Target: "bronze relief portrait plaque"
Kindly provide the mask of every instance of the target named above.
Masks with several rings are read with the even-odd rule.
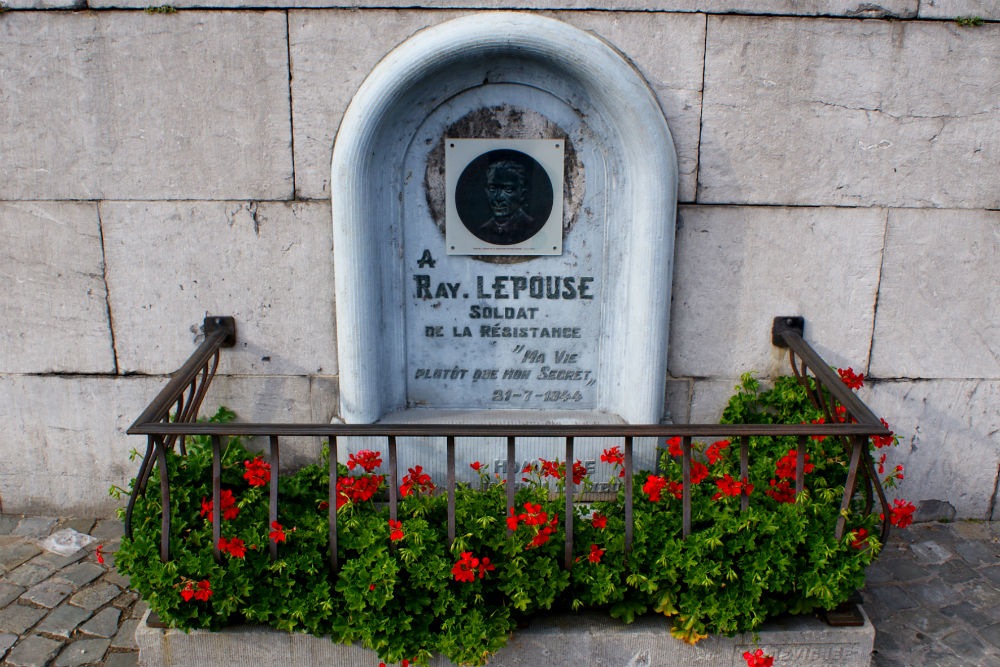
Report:
[[[447,183],[446,240],[448,255],[557,255],[562,253],[562,176],[564,149],[563,140],[485,139],[446,139],[446,177]]]

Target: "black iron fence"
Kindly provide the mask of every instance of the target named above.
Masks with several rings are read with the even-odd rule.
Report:
[[[222,438],[230,436],[267,436],[269,445],[268,459],[272,473],[269,483],[269,522],[277,521],[281,437],[311,436],[329,439],[329,562],[332,569],[337,570],[337,484],[338,438],[354,436],[374,436],[386,438],[388,453],[388,503],[390,519],[396,521],[399,489],[397,438],[411,436],[440,437],[446,440],[447,472],[447,525],[449,543],[455,538],[455,440],[461,437],[506,437],[506,490],[508,507],[514,507],[516,439],[520,437],[559,437],[565,441],[565,568],[572,566],[574,481],[570,472],[574,456],[574,441],[578,438],[609,437],[622,441],[624,458],[625,554],[630,550],[633,527],[633,444],[635,438],[681,438],[682,460],[682,530],[685,537],[691,532],[691,444],[693,438],[737,438],[739,443],[741,476],[748,477],[751,438],[755,436],[796,436],[795,497],[803,491],[806,444],[811,436],[839,437],[850,454],[848,471],[834,535],[839,541],[845,530],[845,512],[858,488],[864,493],[867,513],[872,510],[876,497],[883,509],[882,540],[888,537],[890,511],[867,446],[870,437],[892,435],[882,422],[844,383],[802,337],[803,319],[795,317],[774,318],[772,344],[787,349],[792,370],[808,391],[812,403],[826,415],[824,424],[661,424],[527,425],[228,423],[197,423],[198,410],[218,367],[221,349],[235,344],[235,321],[229,317],[210,317],[205,320],[205,339],[127,432],[147,436],[147,447],[126,509],[125,530],[131,537],[131,519],[136,499],[144,492],[155,463],[159,473],[162,508],[161,559],[169,561],[170,503],[166,452],[177,447],[184,456],[188,436],[209,436],[212,448],[212,520],[215,557],[220,560]],[[749,508],[749,495],[744,487],[741,493],[741,510]],[[835,418],[838,404],[847,410],[846,419]],[[277,558],[278,544],[271,541],[270,558]],[[815,388],[807,381],[811,372]]]

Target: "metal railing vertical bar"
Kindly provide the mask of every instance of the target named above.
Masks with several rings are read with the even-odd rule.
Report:
[[[212,474],[212,519],[213,553],[216,562],[221,562],[220,540],[221,536],[221,437],[217,435],[211,436],[212,456],[211,470]]]
[[[389,518],[393,521],[397,521],[398,497],[397,499],[398,487],[398,465],[396,436],[390,435],[387,442],[389,458],[389,478],[388,482],[389,486]]]
[[[624,510],[625,518],[625,535],[624,554],[626,557],[630,554],[632,545],[634,521],[633,514],[633,474],[632,470],[633,466],[633,436],[626,436],[624,440],[624,466],[625,506]]]
[[[690,436],[684,436],[682,440],[682,537],[685,538],[689,536],[691,531],[691,515],[692,511],[691,492],[691,442],[692,440]]]
[[[797,437],[795,477],[795,497],[797,501],[799,496],[803,492],[804,488],[805,462],[807,438],[805,435]]]
[[[280,464],[279,441],[278,435],[272,435],[269,439],[269,463],[271,467],[271,476],[269,482],[269,528],[268,533],[270,533],[270,528],[274,528],[278,520],[278,499]],[[278,550],[278,545],[277,540],[269,539],[269,543],[270,557],[272,561],[277,560]]]
[[[878,496],[879,501],[883,508],[883,516],[880,534],[883,545],[889,536],[890,524],[890,513],[885,510],[889,510],[889,503],[874,468],[874,462],[868,449],[862,446],[862,464]]]
[[[565,472],[563,477],[565,484],[565,515],[564,519],[565,533],[564,566],[567,571],[572,568],[573,539],[573,517],[574,474],[574,436],[567,436],[565,440]]]
[[[749,436],[739,436],[740,450],[740,454],[741,512],[747,512],[749,508],[749,495],[747,487],[749,480]]]
[[[170,560],[169,542],[170,530],[170,498],[165,446],[162,438],[157,441],[156,454],[160,480],[161,504],[161,559],[164,563]]]
[[[328,527],[329,561],[331,569],[335,574],[338,568],[337,512],[338,454],[338,436],[331,436],[329,442],[328,463],[329,469],[328,508]]]
[[[864,440],[858,436],[851,439],[852,443],[852,448],[847,478],[845,484],[844,492],[836,525],[835,534],[835,539],[839,541],[843,536],[846,523],[846,516],[854,491]]]
[[[127,505],[124,522],[124,527],[125,533],[131,540],[132,536],[132,518],[136,501],[140,490],[144,491],[145,487],[144,481],[146,477],[146,468],[151,465],[152,453],[154,449],[154,436],[148,434],[147,439],[147,448],[134,481],[135,486],[131,491]]]
[[[456,528],[455,523],[456,504],[455,497],[456,488],[455,455],[455,436],[447,436],[446,440],[447,472],[447,492],[448,496],[447,507],[447,517],[448,547],[450,549],[455,539]]]
[[[517,475],[519,471],[515,470],[515,452],[516,440],[514,436],[507,436],[506,466],[506,504],[509,512],[516,511],[514,507]],[[508,537],[513,534],[513,530],[508,524],[507,533]]]

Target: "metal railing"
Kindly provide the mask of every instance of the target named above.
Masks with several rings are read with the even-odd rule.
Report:
[[[839,437],[850,454],[847,476],[834,535],[838,541],[844,534],[847,510],[861,480],[866,512],[871,512],[876,496],[883,509],[881,540],[888,538],[890,512],[867,445],[870,437],[892,435],[877,416],[851,391],[802,337],[804,322],[800,317],[781,317],[774,320],[771,342],[787,349],[794,374],[806,388],[813,404],[825,414],[826,424],[655,424],[529,425],[230,423],[225,424],[196,422],[198,411],[217,369],[222,348],[235,345],[235,321],[230,317],[205,318],[205,339],[128,431],[129,435],[147,435],[147,447],[126,509],[125,528],[130,537],[132,513],[139,493],[144,493],[155,462],[158,467],[162,508],[160,559],[169,561],[170,503],[166,452],[179,445],[181,455],[186,454],[186,437],[209,436],[212,448],[212,521],[215,558],[220,560],[222,438],[230,436],[267,436],[269,444],[268,460],[272,473],[269,483],[269,522],[277,521],[280,462],[280,437],[309,436],[329,438],[329,562],[332,569],[337,570],[337,484],[338,438],[353,436],[386,437],[389,463],[388,504],[390,519],[396,521],[399,492],[397,438],[409,436],[442,437],[446,439],[447,467],[447,524],[449,544],[455,539],[455,440],[461,437],[506,436],[506,507],[514,507],[516,437],[560,437],[565,441],[565,568],[572,566],[574,482],[571,472],[576,438],[609,437],[623,440],[624,461],[625,554],[629,553],[633,535],[633,443],[635,438],[681,438],[682,460],[682,533],[685,538],[691,531],[691,447],[693,438],[738,438],[741,476],[748,477],[750,440],[754,436],[796,436],[795,497],[803,492],[806,445],[811,436]],[[741,511],[749,508],[749,496],[745,487],[741,491]],[[837,404],[846,408],[847,416],[842,422],[835,418]],[[270,558],[277,558],[278,544],[271,541]],[[815,390],[807,380],[810,371],[817,385]]]

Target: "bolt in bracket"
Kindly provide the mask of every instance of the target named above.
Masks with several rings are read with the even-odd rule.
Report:
[[[790,330],[795,331],[800,337],[804,337],[804,317],[800,316],[785,316],[774,318],[772,328],[772,344],[778,347],[787,348],[788,346],[781,334],[783,331]]]
[[[227,333],[221,347],[234,347],[236,344],[236,327],[235,318],[231,316],[208,316],[204,318],[203,327],[205,336],[207,336],[217,331],[223,331]]]

